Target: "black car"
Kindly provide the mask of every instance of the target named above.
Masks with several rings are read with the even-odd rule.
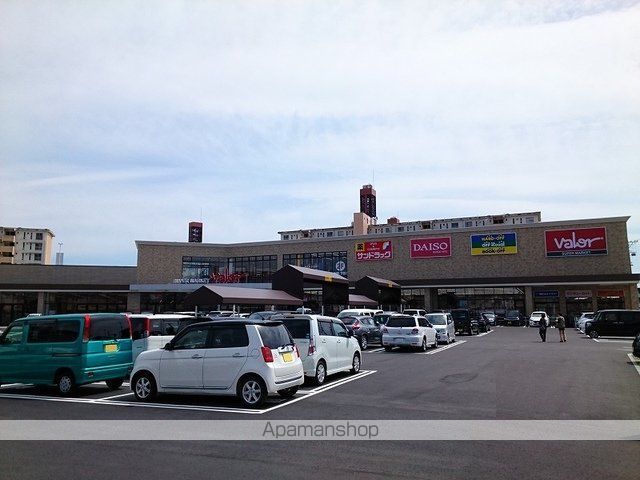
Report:
[[[491,330],[491,322],[489,321],[489,317],[477,312],[474,312],[473,317],[478,323],[478,329],[482,332],[490,332]]]
[[[603,335],[626,336],[636,336],[640,331],[640,310],[600,310],[595,314],[594,318],[586,321],[584,330],[585,334],[593,338]]]
[[[350,332],[358,339],[362,350],[366,350],[370,343],[382,343],[382,334],[380,326],[376,323],[372,317],[366,316],[349,316],[341,318],[342,321]]]
[[[452,309],[450,313],[452,316],[454,321],[455,331],[456,334],[461,333],[467,333],[471,335],[478,334],[479,332],[479,324],[477,319],[473,318],[471,312],[467,309]]]
[[[524,316],[517,310],[510,310],[506,312],[506,313],[502,322],[503,325],[510,325],[525,326],[526,322]]]

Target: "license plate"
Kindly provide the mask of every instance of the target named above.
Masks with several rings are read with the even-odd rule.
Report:
[[[282,353],[282,358],[284,362],[291,362],[293,361],[293,357],[292,353],[288,352],[284,352],[286,353]]]
[[[110,353],[117,352],[118,350],[118,345],[116,344],[106,344],[108,345],[104,345],[104,352],[106,353]]]
[[[405,341],[405,339],[401,337],[395,337],[394,339],[396,342],[401,343]]]

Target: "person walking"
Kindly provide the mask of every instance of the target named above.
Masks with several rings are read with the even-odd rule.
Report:
[[[546,342],[547,321],[546,313],[542,313],[542,315],[539,321],[539,334],[541,338],[542,342]]]
[[[560,314],[559,314],[556,321],[556,325],[559,332],[560,338],[560,342],[566,342],[565,326],[566,326],[565,318]]]

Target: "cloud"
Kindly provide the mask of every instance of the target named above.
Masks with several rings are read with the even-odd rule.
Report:
[[[348,224],[358,206],[357,189],[375,176],[380,218],[397,214],[402,220],[540,210],[546,220],[630,214],[629,237],[640,238],[637,190],[640,119],[640,6],[634,1],[590,2],[571,1],[399,2],[315,4],[311,2],[164,2],[151,8],[139,3],[22,2],[0,4],[0,203],[3,222],[49,226],[65,244],[66,258],[71,262],[135,263],[134,239],[184,240],[188,221],[204,216],[206,241],[223,242],[274,239],[278,230]]]

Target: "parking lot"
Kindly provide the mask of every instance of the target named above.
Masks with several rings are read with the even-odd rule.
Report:
[[[422,353],[396,350],[388,352],[374,346],[365,352],[360,374],[339,374],[321,387],[306,385],[290,401],[273,397],[259,410],[243,409],[236,399],[216,397],[162,396],[151,405],[136,402],[125,384],[120,391],[109,392],[103,383],[81,387],[74,398],[62,398],[30,386],[10,385],[0,386],[0,419],[119,420],[125,429],[127,420],[228,420],[239,419],[302,420],[640,420],[640,362],[631,355],[631,339],[614,338],[590,339],[568,329],[568,343],[558,343],[557,330],[549,329],[547,343],[540,343],[536,328],[499,327],[484,335],[458,337],[458,342]],[[147,475],[160,474],[165,468],[178,469],[197,479],[213,469],[232,475],[247,471],[278,478],[298,478],[302,474],[325,476],[348,475],[353,478],[386,477],[427,477],[509,478],[526,472],[526,478],[579,478],[637,478],[640,455],[639,442],[535,442],[527,441],[459,442],[317,442],[145,442],[134,447],[138,455],[130,455],[131,445],[114,441],[74,443],[71,449],[68,442],[26,442],[6,444],[0,462],[4,478],[36,478],[63,472],[65,462],[78,462],[83,456],[90,457],[98,479],[131,473],[137,458],[143,458]],[[31,462],[33,448],[37,448],[43,461]]]

